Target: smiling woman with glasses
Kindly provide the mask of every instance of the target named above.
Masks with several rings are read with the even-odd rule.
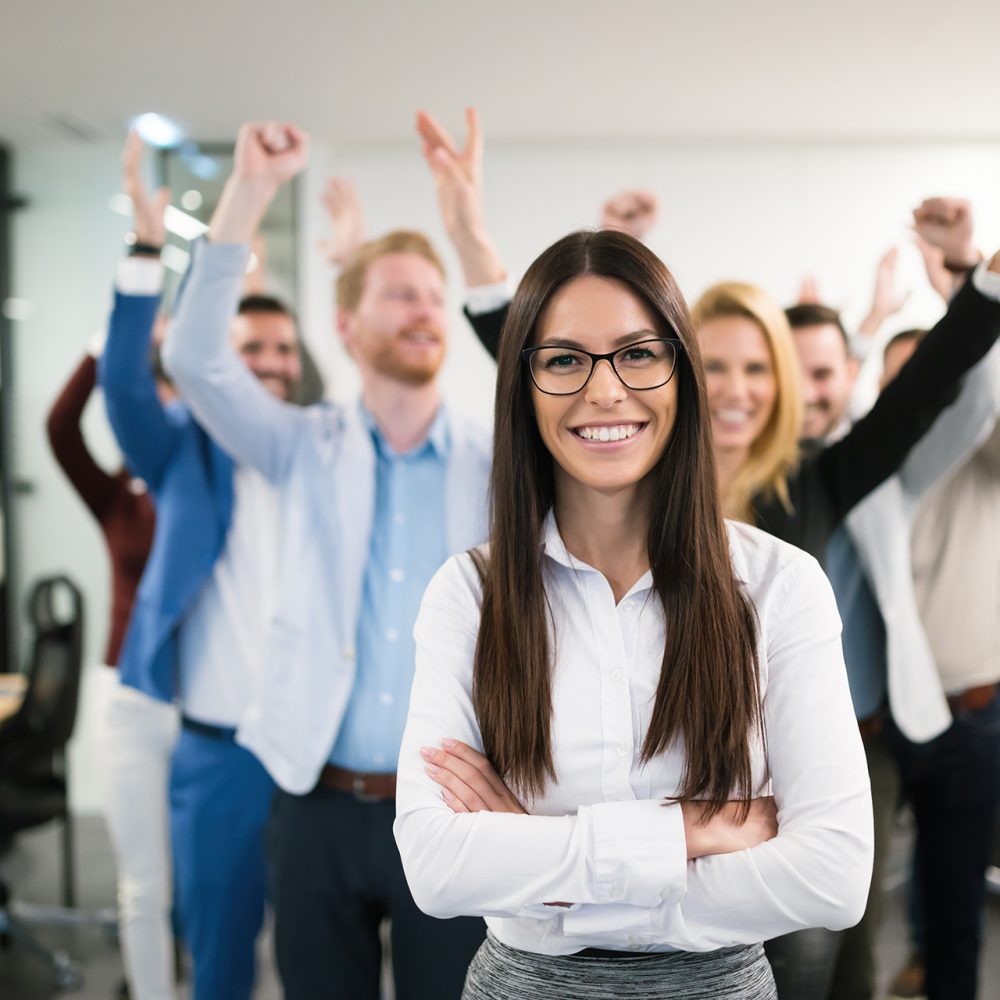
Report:
[[[847,689],[835,604],[816,561],[750,527],[721,520],[701,359],[686,306],[670,272],[646,247],[622,233],[573,233],[546,250],[528,270],[509,309],[498,360],[490,544],[445,563],[426,592],[416,627],[417,667],[398,771],[396,836],[415,901],[433,916],[484,915],[491,933],[469,969],[465,998],[774,998],[774,984],[760,941],[801,927],[856,923],[864,905],[871,862],[871,807],[865,763]]]

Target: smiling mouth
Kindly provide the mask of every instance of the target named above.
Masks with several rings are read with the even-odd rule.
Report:
[[[413,331],[408,331],[402,334],[402,340],[422,346],[437,346],[440,342],[440,338],[434,334],[424,331],[417,330]]]
[[[743,425],[751,420],[753,414],[744,410],[721,409],[712,411],[712,417],[719,422],[729,425]]]
[[[583,440],[591,442],[619,442],[633,438],[648,424],[644,423],[627,423],[625,424],[592,426],[584,426],[573,428],[572,433]]]

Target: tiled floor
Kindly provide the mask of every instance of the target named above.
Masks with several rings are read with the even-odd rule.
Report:
[[[121,977],[121,963],[115,940],[104,931],[96,928],[78,928],[71,931],[47,932],[46,941],[65,949],[81,966],[86,980],[81,991],[71,994],[57,994],[41,966],[16,952],[0,954],[0,999],[5,1000],[41,1000],[60,995],[72,996],[81,1000],[110,1000]],[[57,903],[59,879],[57,832],[53,827],[22,837],[17,847],[0,860],[0,872],[14,888],[17,898],[37,903]],[[113,864],[103,823],[97,818],[84,818],[77,823],[78,906],[93,910],[113,906]],[[880,980],[885,987],[906,955],[907,945],[901,888],[889,891],[879,953]],[[1000,897],[990,899],[981,981],[980,1000],[1000,1000]],[[281,996],[271,957],[269,939],[265,933],[259,947],[259,983],[255,1000],[277,1000]],[[908,843],[908,831],[901,829],[894,846],[896,869],[902,871]]]

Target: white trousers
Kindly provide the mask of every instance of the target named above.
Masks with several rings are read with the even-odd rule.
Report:
[[[133,1000],[175,1000],[174,951],[171,925],[172,889],[170,854],[168,786],[171,758],[178,733],[177,709],[118,682],[117,670],[105,669],[101,683],[109,686],[99,744],[104,780],[105,813],[117,865],[119,930],[125,970]]]

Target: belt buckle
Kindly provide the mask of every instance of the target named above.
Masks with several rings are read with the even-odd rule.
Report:
[[[365,793],[365,776],[356,773],[352,780],[353,794],[355,800],[362,803],[371,804],[379,802],[381,800],[376,796]]]

